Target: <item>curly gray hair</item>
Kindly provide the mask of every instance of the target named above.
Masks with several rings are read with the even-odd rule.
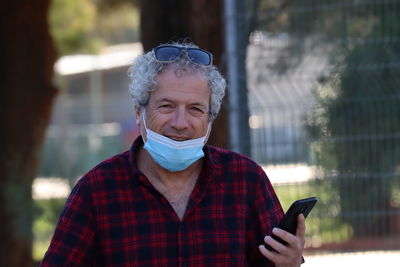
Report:
[[[211,91],[210,108],[210,119],[211,121],[215,119],[219,111],[225,92],[226,82],[225,80],[214,65],[205,66],[196,64],[194,63],[188,58],[187,53],[183,53],[179,59],[169,62],[163,62],[157,61],[153,51],[150,51],[136,58],[133,63],[129,68],[128,73],[128,77],[130,78],[129,89],[135,109],[142,111],[147,106],[149,99],[150,92],[157,89],[157,84],[155,80],[155,77],[166,69],[172,67],[176,73],[181,71],[193,73],[202,73],[208,82],[209,87]],[[199,48],[192,43],[168,43],[168,45],[174,45],[186,48]]]

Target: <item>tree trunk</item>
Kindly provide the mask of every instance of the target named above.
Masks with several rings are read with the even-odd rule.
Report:
[[[39,151],[45,135],[45,130],[49,120],[53,100],[57,92],[52,86],[53,66],[56,56],[52,41],[48,31],[47,14],[50,0],[38,0],[34,1],[24,0],[5,0],[0,3],[0,35],[2,39],[0,43],[0,74],[2,86],[0,93],[0,121],[1,125],[0,138],[0,226],[0,266],[15,267],[33,267],[32,256],[32,208],[31,185],[34,178],[38,164]]]
[[[141,38],[145,51],[149,51],[152,48],[160,44],[173,40],[180,40],[185,38],[189,38],[197,45],[213,53],[214,59],[214,64],[225,74],[225,61],[222,60],[224,48],[223,13],[223,5],[222,0],[140,0],[141,18]],[[225,99],[219,115],[213,125],[213,129],[208,143],[214,145],[225,148],[229,147],[228,116],[226,110],[228,101]]]

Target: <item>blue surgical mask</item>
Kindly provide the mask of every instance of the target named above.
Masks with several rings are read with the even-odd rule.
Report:
[[[183,141],[176,141],[148,129],[143,114],[143,121],[147,136],[144,148],[149,152],[153,159],[155,161],[162,167],[171,172],[176,172],[184,170],[196,161],[204,156],[203,148],[207,139],[210,129],[210,124],[208,125],[208,129],[206,135],[200,138]]]

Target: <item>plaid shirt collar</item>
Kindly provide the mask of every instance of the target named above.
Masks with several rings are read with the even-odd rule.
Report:
[[[203,167],[196,185],[189,201],[187,209],[189,211],[191,207],[193,207],[202,200],[207,191],[208,185],[213,182],[217,182],[214,173],[216,167],[213,161],[212,155],[208,145],[205,145],[203,149],[204,155],[204,162]],[[133,177],[138,177],[139,182],[148,187],[153,188],[153,186],[145,175],[138,169],[137,162],[137,153],[140,147],[144,145],[143,138],[139,135],[132,145],[129,151],[129,161],[132,169]]]

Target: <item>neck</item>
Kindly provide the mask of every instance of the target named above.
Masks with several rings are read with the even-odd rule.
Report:
[[[163,168],[155,162],[149,153],[142,147],[138,151],[137,157],[138,161],[138,166],[139,170],[147,176],[150,181],[154,181],[155,180],[167,186],[183,185],[190,181],[197,178],[200,174],[204,158],[198,160],[191,165],[186,169],[182,171],[176,172],[171,172]]]

